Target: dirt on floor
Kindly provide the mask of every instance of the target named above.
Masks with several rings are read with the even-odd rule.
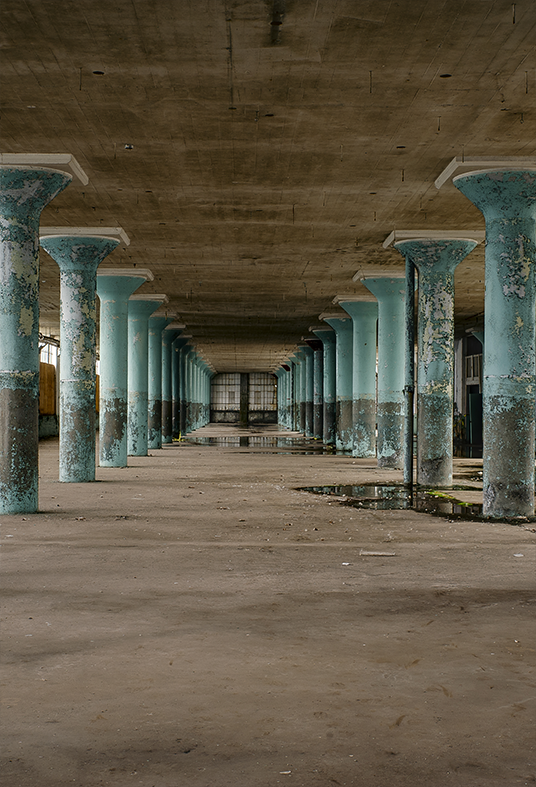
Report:
[[[303,486],[401,482],[401,473],[377,468],[375,462],[309,450],[299,438],[266,431],[209,426],[185,440],[130,460],[128,469],[99,468],[96,484],[59,484],[57,439],[41,442],[40,514],[0,517],[3,552],[2,786],[7,787],[309,787],[509,787],[535,784],[534,711],[536,704],[534,525],[452,519],[408,510],[368,510],[342,505],[332,498],[298,490]],[[478,482],[482,460],[455,460],[458,479]]]

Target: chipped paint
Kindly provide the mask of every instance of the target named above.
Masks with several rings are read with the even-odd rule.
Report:
[[[153,300],[136,300],[128,300],[128,365],[127,450],[128,456],[147,456],[148,452],[148,323],[150,315],[159,307],[161,302]]]
[[[96,390],[96,271],[102,260],[117,247],[118,240],[93,236],[85,237],[64,235],[60,236],[46,236],[41,239],[41,245],[58,265],[60,272],[60,442],[59,479],[63,482],[89,482],[95,480],[96,410],[95,406]]]
[[[353,389],[352,385],[353,375],[352,369],[353,361],[353,333],[352,320],[348,318],[326,318],[325,321],[334,329],[336,337],[335,348],[336,405],[335,409],[336,429],[336,438],[335,443],[337,450],[349,452],[353,450],[352,404],[353,396]]]
[[[99,464],[104,467],[127,467],[127,391],[128,379],[127,374],[128,298],[145,282],[145,278],[128,275],[97,276],[97,293],[101,302],[100,317],[100,396],[99,414],[100,418],[99,433]]]
[[[173,319],[160,316],[154,316],[149,319],[148,351],[148,448],[157,449],[162,447],[162,332]]]
[[[353,395],[353,446],[352,455],[356,457],[368,457],[376,455],[376,426],[375,409],[376,387],[376,328],[378,316],[378,302],[366,301],[340,301],[340,306],[352,317],[353,339],[352,387]],[[373,407],[369,407],[372,401]]]
[[[535,435],[534,400],[535,364],[535,309],[536,285],[534,271],[536,256],[536,171],[505,170],[469,173],[454,179],[455,186],[483,212],[486,222],[486,270],[484,372],[483,391],[484,445],[483,461],[484,515],[492,517],[528,516],[534,514],[534,469]]]
[[[0,319],[0,370],[0,514],[29,513],[36,511],[38,506],[38,414],[39,392],[38,304],[39,288],[38,228],[41,210],[71,182],[71,176],[55,170],[39,168],[0,166]]]
[[[378,365],[377,450],[378,466],[401,468],[403,459],[404,407],[405,331],[405,287],[400,286],[406,281],[400,278],[367,278],[362,281],[378,300]]]
[[[175,339],[181,331],[169,329],[162,332],[162,444],[172,443],[172,367],[173,359],[172,346]]]
[[[478,244],[473,240],[439,240],[423,239],[402,241],[395,244],[396,249],[414,263],[419,272],[418,315],[417,425],[417,483],[424,486],[447,487],[452,485],[454,343],[454,273],[457,266]]]

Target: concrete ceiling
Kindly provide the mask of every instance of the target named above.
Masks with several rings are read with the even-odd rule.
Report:
[[[169,304],[217,371],[272,370],[318,319],[320,312],[337,310],[332,297],[363,291],[352,279],[357,270],[403,269],[402,256],[381,244],[393,228],[467,231],[484,228],[483,216],[448,182],[438,191],[433,182],[454,156],[535,156],[536,4],[531,0],[428,0],[113,0],[2,0],[2,152],[7,153],[72,153],[89,176],[88,186],[75,181],[43,211],[42,226],[123,226],[132,244],[119,246],[102,266],[150,268],[156,277],[138,292],[167,292]],[[456,279],[456,313],[459,332],[476,323],[483,310],[483,246],[479,247],[459,266]],[[59,324],[59,279],[57,265],[42,251],[42,327],[53,332]]]

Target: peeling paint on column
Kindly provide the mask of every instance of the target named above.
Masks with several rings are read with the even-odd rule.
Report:
[[[336,438],[336,414],[335,409],[336,387],[336,361],[335,354],[336,336],[334,330],[326,328],[327,329],[317,329],[312,332],[322,341],[323,349],[323,442],[327,445],[334,445]]]
[[[405,278],[364,278],[363,283],[378,300],[378,353],[377,458],[378,466],[402,468],[403,462],[404,404],[405,330]]]
[[[154,316],[149,319],[149,376],[148,399],[148,447],[152,449],[158,449],[162,447],[162,332],[172,320],[162,316]]]
[[[3,339],[0,343],[0,514],[31,513],[38,509],[38,418],[39,396],[39,351],[38,336],[39,314],[39,240],[38,235],[40,215],[43,208],[72,181],[71,175],[51,169],[9,166],[0,166],[0,335]]]
[[[536,287],[534,270],[536,262],[536,171],[500,169],[469,173],[454,178],[454,185],[482,211],[486,221],[485,326],[483,401],[484,450],[483,461],[484,515],[494,518],[534,515],[535,393],[535,307]]]
[[[334,329],[336,336],[335,350],[336,370],[336,405],[335,409],[336,425],[336,449],[342,451],[351,452],[353,447],[352,383],[353,330],[350,317],[332,318],[325,317],[325,321]]]
[[[110,238],[91,236],[86,237],[62,235],[42,237],[41,245],[60,267],[60,380],[59,481],[64,482],[90,482],[95,480],[96,417],[96,272],[99,265],[118,245],[118,241]]]
[[[172,346],[175,339],[179,335],[180,331],[170,329],[162,331],[162,443],[172,443]]]
[[[313,437],[313,406],[314,384],[314,372],[313,365],[314,361],[313,357],[314,353],[311,347],[303,347],[302,352],[305,357],[304,369],[305,373],[304,390],[305,388],[305,417],[304,432],[306,437]]]
[[[172,348],[174,356],[172,377],[172,433],[174,439],[179,439],[182,431],[181,422],[181,401],[182,397],[181,390],[181,377],[183,373],[182,354],[182,350],[188,340],[180,337],[174,340]]]
[[[454,343],[454,273],[457,266],[477,245],[473,240],[441,240],[423,239],[396,242],[394,247],[408,259],[415,264],[419,271],[418,322],[417,422],[418,433],[417,448],[417,483],[424,486],[448,487],[452,485]]]
[[[352,409],[353,431],[353,457],[368,457],[376,455],[376,327],[378,316],[378,306],[376,302],[366,301],[340,301],[340,305],[352,317],[353,335],[353,371],[352,392],[353,402]]]
[[[323,436],[323,355],[322,344],[319,339],[313,347],[313,435],[315,439],[321,440]]]
[[[128,363],[127,342],[128,328],[127,324],[128,310],[128,298],[146,281],[145,276],[125,275],[110,275],[100,272],[97,276],[97,293],[101,302],[100,317],[100,390],[99,415],[99,464],[103,467],[127,467],[127,388],[128,380],[127,367]]]
[[[147,456],[148,452],[148,323],[150,315],[161,305],[162,300],[144,300],[139,298],[128,300],[128,370],[127,374],[128,386],[127,421],[127,452],[129,456]]]

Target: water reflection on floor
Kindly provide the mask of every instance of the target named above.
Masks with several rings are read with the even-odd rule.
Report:
[[[263,452],[276,453],[311,454],[333,454],[337,453],[333,447],[325,444],[319,440],[295,437],[255,435],[211,436],[193,435],[186,436],[185,442],[195,445],[201,445],[214,446],[222,448],[237,448],[264,449]]]
[[[333,497],[341,504],[366,509],[382,510],[407,509],[445,516],[459,516],[472,519],[482,517],[482,505],[460,501],[451,493],[465,489],[474,491],[474,487],[454,487],[450,490],[430,490],[416,489],[412,490],[402,485],[374,485],[352,486],[348,485],[330,486],[302,487],[301,490]]]

